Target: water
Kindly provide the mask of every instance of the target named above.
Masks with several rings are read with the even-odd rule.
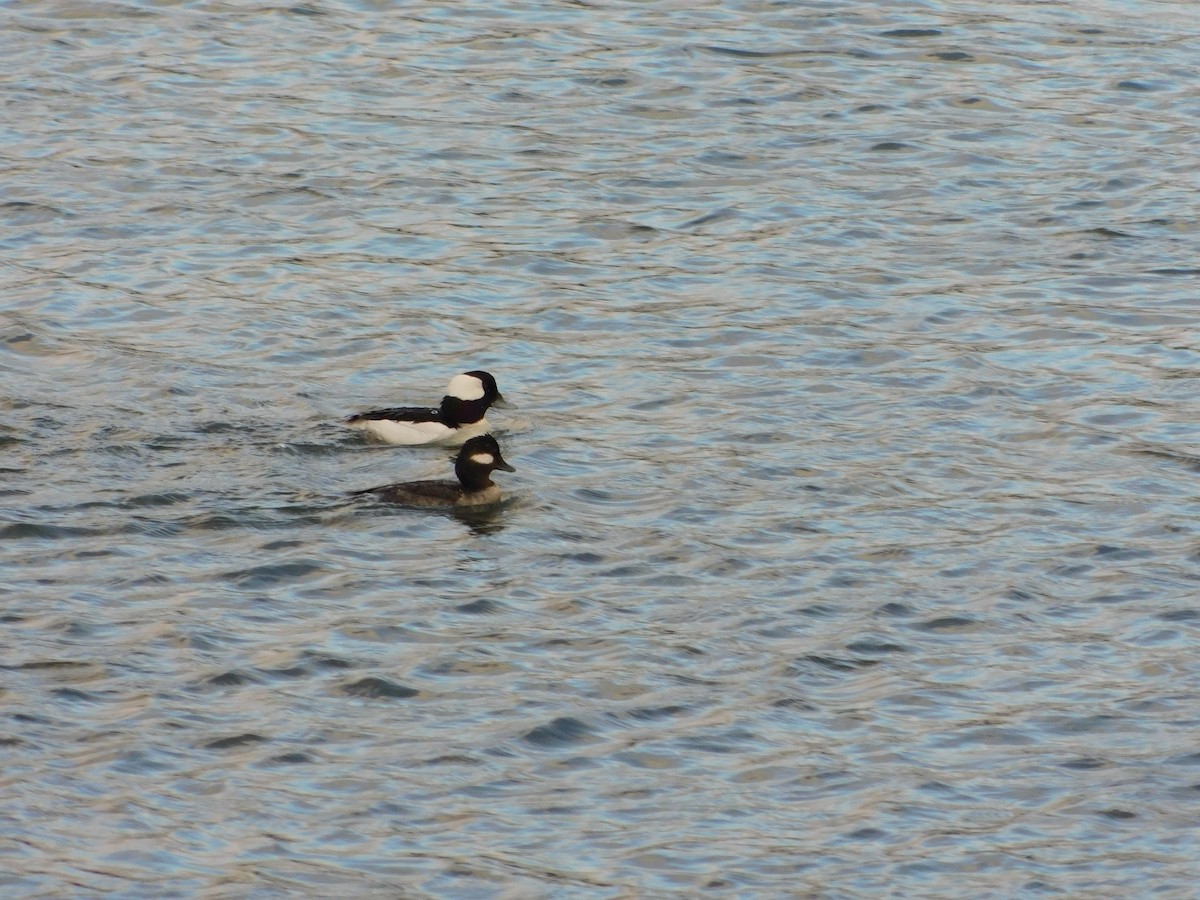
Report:
[[[37,1],[4,5],[1,393],[4,482],[0,878],[5,896],[277,896],[632,897],[670,894],[935,897],[1192,895],[1200,797],[1197,472],[1197,59],[1200,15],[1193,3],[565,3],[264,5]],[[351,489],[450,473],[446,451],[375,446],[336,425],[342,415],[380,404],[435,402],[449,376],[487,367],[517,408],[491,416],[515,475],[498,474],[513,499],[484,518],[390,510],[350,500]]]

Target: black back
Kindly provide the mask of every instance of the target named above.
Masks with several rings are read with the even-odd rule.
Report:
[[[440,422],[451,427],[446,421],[440,408],[420,407],[400,407],[374,410],[350,416],[348,422],[383,420],[423,422]]]

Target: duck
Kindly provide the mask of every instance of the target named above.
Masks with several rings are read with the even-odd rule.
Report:
[[[502,498],[501,490],[491,479],[491,473],[496,470],[511,472],[516,470],[503,458],[498,442],[490,433],[468,439],[460,448],[454,463],[457,482],[449,480],[430,480],[391,484],[353,492],[355,496],[373,495],[386,502],[407,506],[448,508],[476,507],[499,503]]]
[[[474,370],[455,375],[448,384],[439,407],[401,407],[372,410],[348,417],[346,424],[395,445],[413,445],[432,444],[450,446],[460,445],[471,438],[488,432],[490,427],[484,416],[492,405],[505,405],[493,375],[483,370]]]

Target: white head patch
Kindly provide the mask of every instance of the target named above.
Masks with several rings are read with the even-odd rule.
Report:
[[[469,460],[472,462],[481,465],[491,465],[494,463],[495,459],[491,453],[481,452],[470,455]]]
[[[450,380],[446,390],[447,395],[463,400],[476,400],[484,397],[485,393],[483,383],[479,378],[464,373],[456,376]]]

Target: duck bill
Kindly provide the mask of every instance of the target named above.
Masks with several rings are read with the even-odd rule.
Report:
[[[491,405],[496,408],[505,409],[514,408],[512,404],[503,397],[503,395],[497,395],[496,399],[492,403]]]
[[[516,472],[515,468],[506,462],[506,461],[500,460],[496,462],[496,468],[504,471],[511,472]]]

